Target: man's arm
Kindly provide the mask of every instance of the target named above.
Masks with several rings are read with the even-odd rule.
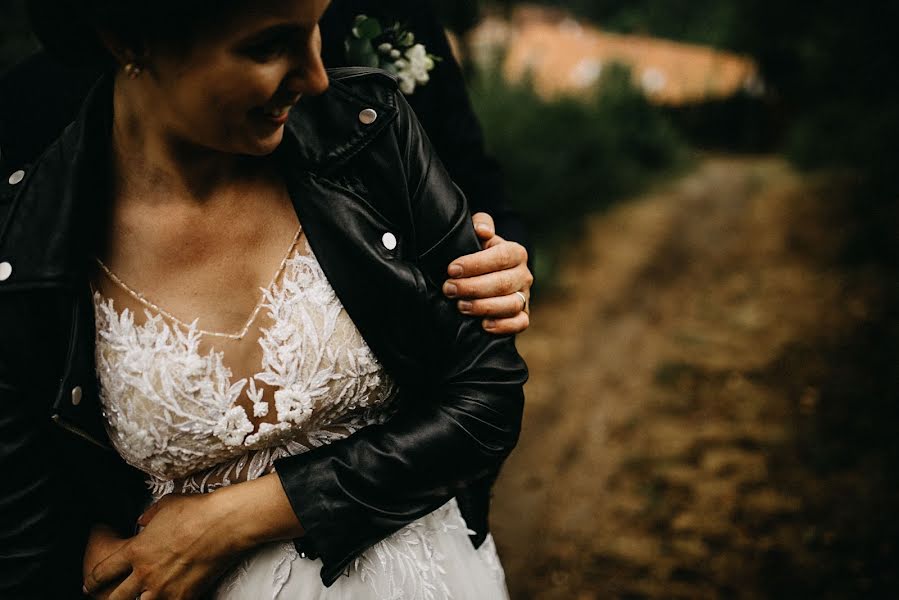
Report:
[[[475,215],[474,223],[484,251],[459,258],[451,264],[443,290],[449,298],[458,298],[458,309],[466,314],[482,316],[484,329],[499,334],[518,334],[528,327],[530,290],[533,279],[528,263],[528,242],[523,222],[506,204],[501,171],[497,162],[487,155],[482,130],[472,107],[461,70],[452,53],[444,30],[430,2],[411,0],[334,0],[322,19],[323,57],[327,66],[347,66],[344,41],[350,34],[356,15],[363,14],[377,18],[386,26],[398,22],[415,35],[416,42],[424,44],[429,53],[440,57],[426,84],[417,86],[414,92],[406,97],[453,180],[463,190]]]

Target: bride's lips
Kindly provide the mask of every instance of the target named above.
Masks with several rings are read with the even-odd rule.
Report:
[[[270,104],[253,110],[253,112],[274,124],[279,125],[283,125],[288,120],[290,111],[299,99],[298,96],[289,102],[281,104]]]

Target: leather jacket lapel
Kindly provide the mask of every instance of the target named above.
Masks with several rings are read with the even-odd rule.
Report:
[[[71,306],[72,313],[67,355],[60,383],[52,408],[51,419],[58,425],[91,443],[106,449],[112,450],[105,428],[99,400],[99,393],[95,371],[94,347],[95,341],[95,326],[93,304],[90,288],[85,284],[72,295]]]
[[[412,247],[399,226],[370,208],[367,203],[353,192],[326,178],[305,171],[288,178],[292,200],[310,245],[331,285],[350,317],[377,356],[382,359],[389,371],[398,376],[416,374],[412,365],[420,363],[422,312],[427,291],[419,271],[411,266]],[[393,248],[388,248],[382,241],[389,234]],[[416,381],[399,381],[400,385],[416,385]]]

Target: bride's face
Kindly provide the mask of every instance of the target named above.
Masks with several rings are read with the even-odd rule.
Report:
[[[234,154],[264,155],[273,151],[281,141],[289,111],[303,95],[320,94],[328,88],[328,81],[321,59],[321,39],[317,23],[330,0],[254,0],[247,8],[225,20],[220,26],[192,41],[188,49],[150,48],[145,74],[137,79],[126,81],[142,96],[146,121],[149,126],[158,128],[164,137],[193,146]]]

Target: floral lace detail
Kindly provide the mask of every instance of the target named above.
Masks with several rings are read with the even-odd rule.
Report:
[[[288,259],[282,279],[264,291],[262,311],[268,314],[271,326],[258,328],[262,355],[260,372],[233,382],[223,352],[212,348],[203,354],[196,320],[186,328],[172,325],[160,315],[145,311],[146,321],[138,325],[131,310],[116,311],[112,301],[94,293],[97,330],[96,360],[101,389],[101,403],[112,443],[126,461],[151,475],[151,491],[158,496],[168,491],[203,492],[270,472],[275,459],[301,452],[348,435],[365,425],[383,421],[396,389],[346,313],[307,244],[303,254],[298,250]]]
[[[411,598],[429,600],[444,599],[453,597],[444,578],[446,572],[442,564],[446,557],[436,548],[435,537],[454,531],[461,531],[467,535],[471,533],[459,512],[456,502],[452,501],[425,517],[413,522],[376,544],[354,561],[353,569],[360,573],[363,582],[369,582],[378,598],[402,599]]]
[[[409,524],[369,548],[354,561],[346,573],[351,578],[358,578],[369,590],[363,597],[394,600],[450,600],[454,597],[448,581],[447,572],[450,560],[459,560],[456,556],[445,556],[443,549],[448,549],[452,554],[454,545],[447,542],[450,537],[462,538],[460,546],[474,552],[467,537],[474,532],[468,529],[454,499],[435,511]],[[234,568],[220,584],[216,598],[245,597],[246,582],[251,572],[262,569],[267,573],[266,579],[271,582],[271,599],[278,598],[282,590],[289,585],[294,566],[302,560],[291,542],[283,542],[272,548],[270,554],[260,562],[258,557],[251,555]],[[497,589],[504,589],[504,574],[491,538],[486,541],[477,552],[479,559],[487,568],[487,575],[495,580]],[[336,597],[347,597],[345,591],[335,593]]]
[[[481,558],[487,565],[496,582],[498,583],[505,584],[505,573],[500,561],[492,534],[488,533],[484,541],[477,550]]]
[[[369,410],[362,413],[349,415],[344,422],[329,424],[326,428],[301,435],[282,444],[251,451],[216,466],[176,480],[150,476],[148,482],[153,502],[170,493],[193,494],[211,492],[234,483],[253,480],[273,471],[275,461],[283,457],[297,455],[312,449],[346,437],[365,426],[386,421],[391,411]]]

